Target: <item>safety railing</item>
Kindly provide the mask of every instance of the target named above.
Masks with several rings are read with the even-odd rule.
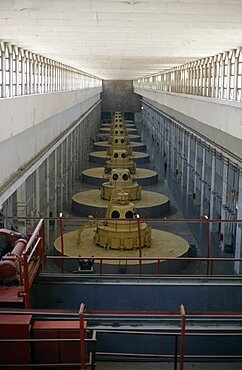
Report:
[[[80,338],[59,338],[61,337],[53,338],[28,338],[24,339],[18,338],[19,339],[8,338],[0,339],[0,344],[28,344],[33,347],[34,346],[42,343],[46,345],[50,344],[50,349],[52,344],[63,344],[80,343],[80,362],[76,363],[66,363],[61,362],[55,363],[52,362],[48,363],[37,363],[34,359],[30,358],[30,363],[15,363],[11,362],[11,364],[4,363],[0,363],[0,368],[2,369],[9,368],[13,369],[24,368],[42,368],[40,369],[49,368],[61,368],[65,369],[70,367],[73,368],[79,368],[80,370],[84,370],[88,368],[95,370],[96,362],[96,330],[92,331],[91,337],[89,339],[87,336],[87,328],[86,321],[84,317],[85,305],[82,303],[79,310],[79,326]],[[33,311],[26,311],[27,310],[18,313],[26,315],[27,314],[33,315]],[[48,315],[49,319],[54,314],[52,310]],[[0,311],[0,315],[7,313],[3,310],[4,311]],[[11,311],[7,311],[11,316]],[[35,352],[39,350],[35,348]],[[39,312],[40,317],[42,312]],[[67,319],[63,321],[68,322]],[[68,315],[71,315],[70,311]],[[88,350],[88,346],[90,347]],[[1,359],[1,353],[0,356]],[[51,353],[50,356],[51,359]]]
[[[130,275],[146,276],[183,275],[202,275],[211,276],[218,275],[231,276],[235,275],[234,266],[242,264],[242,258],[238,257],[235,251],[227,257],[220,246],[222,239],[220,233],[216,234],[217,240],[215,245],[214,238],[211,238],[211,225],[226,223],[236,229],[242,224],[242,220],[211,220],[207,217],[203,219],[142,219],[138,216],[130,222],[137,222],[138,234],[138,242],[137,255],[130,256],[126,255],[114,256],[106,256],[105,252],[100,255],[101,248],[98,247],[99,255],[80,256],[78,250],[76,255],[68,255],[68,249],[65,243],[65,232],[73,230],[78,231],[78,227],[91,220],[89,218],[73,217],[75,218],[64,217],[61,213],[60,217],[54,218],[45,218],[46,225],[54,221],[54,229],[48,227],[48,231],[51,235],[52,241],[60,234],[60,238],[61,250],[53,255],[45,255],[46,251],[45,239],[47,226],[44,231],[44,219],[40,220],[26,247],[26,249],[22,257],[23,267],[21,271],[20,283],[23,287],[19,294],[24,297],[24,304],[26,308],[30,307],[29,295],[32,284],[40,269],[42,264],[46,262],[45,272],[53,273],[53,269],[48,270],[48,262],[52,261],[56,262],[56,268],[55,273],[61,272],[63,274],[75,273],[101,275],[125,274]],[[201,225],[201,231],[205,234],[203,249],[198,251],[198,255],[187,254],[176,257],[159,256],[153,255],[147,258],[144,254],[145,249],[141,248],[140,225],[141,222],[148,222],[152,225],[155,221],[155,226],[166,230],[169,224],[174,231],[174,225],[189,225],[194,224]],[[92,270],[84,269],[78,272],[78,266],[87,261],[92,265]],[[114,219],[96,218],[91,219],[97,223]],[[179,267],[174,274],[168,267],[172,265]],[[37,218],[31,218],[32,222]],[[71,261],[71,267],[67,266]],[[120,218],[119,222],[125,221]],[[190,273],[186,271],[193,271]]]
[[[24,310],[24,311],[16,309],[7,311],[3,309],[0,312],[0,317],[5,314],[12,315],[32,315],[32,322],[37,318],[43,320],[54,320],[57,318],[66,321],[79,319],[80,338],[40,338],[16,339],[6,338],[0,339],[0,343],[28,343],[32,346],[38,343],[80,343],[80,362],[76,363],[51,363],[35,364],[34,360],[29,364],[11,364],[0,363],[1,369],[8,368],[12,366],[17,369],[26,366],[26,368],[50,368],[55,366],[62,367],[75,366],[83,370],[89,367],[94,370],[96,360],[111,359],[122,361],[134,360],[139,361],[146,360],[165,361],[173,361],[174,366],[174,370],[181,370],[185,369],[185,361],[202,361],[233,361],[242,362],[242,353],[237,354],[239,348],[241,348],[242,334],[241,330],[242,318],[242,312],[188,312],[182,303],[177,311],[104,311],[87,309],[82,302],[78,315],[75,311]],[[112,335],[124,336],[126,341],[120,339],[120,348],[126,347],[130,336],[136,337],[135,342],[140,344],[139,340],[144,337],[150,337],[151,343],[155,343],[161,338],[164,340],[174,338],[173,347],[169,344],[169,351],[163,349],[163,352],[142,353],[142,349],[137,353],[129,351],[126,352],[122,351],[118,352],[116,347],[112,351]],[[230,353],[230,350],[218,354],[218,347],[217,342],[222,339],[226,340],[228,338],[233,339],[233,343],[237,340],[235,347],[238,349]],[[109,329],[99,328],[99,323],[105,318],[113,321],[122,319],[125,329],[121,325]],[[155,330],[149,327],[145,330],[143,325],[138,329],[137,320],[141,323],[149,323],[154,317],[156,321],[160,319],[165,325],[163,328],[157,326]],[[210,341],[210,345],[214,345],[212,353],[204,351],[201,345],[197,342],[195,347],[196,351],[191,347],[191,343],[198,339]],[[126,323],[136,319],[136,329],[127,329]],[[97,343],[105,343],[104,350],[101,351],[96,348]],[[168,328],[166,324],[170,319],[174,323],[173,328]],[[195,325],[198,323],[202,324],[202,331]],[[87,338],[86,332],[89,332],[89,338]],[[105,349],[110,347],[110,352]],[[105,335],[105,342],[102,341]],[[153,341],[151,337],[155,337]]]
[[[152,317],[161,318],[165,320],[176,319],[177,324],[175,329],[171,330],[164,329],[163,331],[159,329],[155,331],[147,329],[148,330],[131,330],[119,328],[111,329],[96,329],[96,335],[98,339],[102,335],[125,335],[128,342],[128,336],[136,336],[141,337],[145,336],[152,337],[165,337],[174,338],[174,346],[173,353],[142,353],[97,351],[96,356],[100,359],[107,358],[121,361],[134,360],[141,361],[145,359],[154,360],[173,360],[174,366],[174,370],[177,370],[179,364],[179,370],[184,370],[185,366],[185,361],[223,360],[242,361],[242,355],[233,355],[224,353],[222,356],[219,354],[201,354],[198,350],[197,354],[188,353],[189,350],[186,347],[186,339],[191,338],[213,338],[216,342],[216,338],[227,337],[235,337],[242,340],[242,332],[236,330],[219,328],[210,330],[204,326],[202,332],[195,328],[191,330],[191,326],[188,326],[189,320],[194,321],[194,319],[199,320],[224,319],[239,320],[238,325],[239,328],[242,318],[242,312],[231,313],[205,312],[201,313],[193,312],[186,312],[184,305],[180,304],[178,312],[154,312],[120,311],[108,311],[86,310],[85,314],[88,320],[94,319],[94,321],[101,317],[123,317],[129,322],[134,317],[144,321]]]
[[[25,308],[29,308],[30,306],[29,293],[32,285],[36,276],[45,260],[45,236],[44,223],[44,219],[40,219],[40,220],[29,240],[23,253],[23,281],[20,283],[23,283],[23,292]]]
[[[148,261],[152,262],[157,266],[153,274],[159,275],[162,274],[161,267],[161,263],[166,261],[173,262],[177,261],[184,262],[204,262],[206,265],[206,275],[210,276],[214,274],[214,265],[220,263],[242,263],[242,258],[236,257],[232,257],[216,256],[214,250],[211,240],[211,229],[215,224],[221,229],[221,224],[228,224],[230,228],[241,224],[242,220],[234,220],[236,219],[226,220],[217,219],[211,220],[206,216],[202,219],[168,219],[164,218],[160,219],[148,219],[150,218],[141,219],[139,215],[135,215],[137,217],[129,222],[136,222],[138,231],[138,256],[132,257],[123,256],[121,257],[93,256],[88,256],[84,257],[78,256],[67,256],[68,253],[65,247],[64,234],[68,228],[73,231],[73,226],[85,221],[90,221],[90,218],[75,217],[67,218],[61,213],[59,218],[54,218],[59,224],[61,251],[59,256],[46,256],[47,260],[55,260],[60,262],[61,266],[61,272],[64,273],[64,264],[65,260],[88,261],[92,260],[100,265],[98,274],[102,275],[105,262],[112,261],[125,262],[127,265],[127,262],[136,261],[138,265],[138,271],[135,273],[143,274],[142,269],[143,263]],[[157,256],[147,257],[143,257],[143,249],[141,246],[141,240],[140,223],[143,222],[156,223],[162,226],[181,224],[198,224],[204,227],[205,239],[203,247],[203,254],[195,257],[185,255],[180,257],[161,257]],[[97,223],[105,221],[113,221],[115,220],[101,217],[96,218],[92,216],[91,221]],[[220,230],[218,237],[217,244],[220,245],[224,240],[224,235],[222,235]],[[224,246],[220,247],[221,256],[224,252]],[[119,222],[128,221],[125,219],[119,219]]]

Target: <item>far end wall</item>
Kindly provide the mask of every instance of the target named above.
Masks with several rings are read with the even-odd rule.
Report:
[[[141,100],[139,95],[134,94],[133,83],[131,80],[103,80],[102,104],[102,111],[106,112],[115,111],[120,111],[131,112],[136,113],[141,111]]]

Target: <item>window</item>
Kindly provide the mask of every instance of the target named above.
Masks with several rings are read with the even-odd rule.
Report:
[[[241,91],[242,85],[242,54],[240,49],[233,50],[195,61],[187,64],[172,68],[171,70],[159,73],[155,76],[151,76],[134,81],[134,86],[140,88],[158,89],[162,91],[169,91],[181,93],[187,93],[191,94],[230,100],[241,101],[242,97]]]
[[[89,88],[101,86],[101,79],[86,74],[81,71],[41,56],[22,49],[5,42],[0,42],[0,98],[6,98],[14,96],[29,94],[35,94],[59,91]]]

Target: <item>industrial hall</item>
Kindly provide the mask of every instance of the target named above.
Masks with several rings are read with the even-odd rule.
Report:
[[[242,36],[242,0],[0,0],[0,330],[0,370],[48,370],[242,370]]]

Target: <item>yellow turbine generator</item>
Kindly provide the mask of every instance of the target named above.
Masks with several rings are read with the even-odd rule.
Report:
[[[114,136],[113,139],[112,144],[107,146],[107,154],[108,156],[113,154],[113,151],[117,149],[123,149],[127,150],[128,154],[128,155],[132,155],[132,147],[131,147],[129,138],[126,136]]]
[[[99,223],[96,229],[94,239],[97,246],[107,249],[125,250],[129,250],[147,247],[150,247],[151,243],[151,227],[142,221],[140,224],[138,229],[138,224],[136,220],[133,220],[134,216],[134,204],[129,202],[128,193],[125,192],[119,189],[118,191],[113,190],[112,197],[107,209],[105,217],[110,220]],[[140,237],[138,236],[140,231]]]
[[[116,136],[127,136],[128,138],[128,132],[126,127],[124,126],[120,127],[122,128],[118,127],[120,128],[111,128],[109,137],[108,139],[109,143],[112,143],[112,141],[115,135]]]
[[[113,119],[118,118],[123,118],[123,113],[121,112],[114,112]]]
[[[95,267],[104,273],[116,273],[119,269],[120,262],[124,261],[128,273],[132,273],[136,272],[139,265],[139,260],[131,258],[140,256],[145,257],[153,257],[155,259],[143,260],[142,265],[142,271],[145,273],[150,273],[157,270],[157,257],[159,260],[159,270],[167,273],[170,271],[178,271],[184,264],[183,260],[174,264],[168,261],[164,262],[163,257],[181,257],[186,255],[189,249],[189,245],[186,240],[177,235],[164,231],[153,229],[145,222],[141,222],[135,215],[135,205],[128,200],[128,193],[122,189],[116,189],[112,191],[111,200],[106,210],[105,216],[105,220],[101,221],[89,216],[89,221],[76,230],[63,234],[64,254],[67,256],[81,256],[83,259],[87,257],[94,261]],[[71,259],[64,262],[64,268],[69,271],[75,270],[77,262]],[[56,254],[60,254],[62,250],[61,236],[54,241],[55,251]],[[129,258],[126,260],[122,259]]]
[[[111,124],[111,128],[123,128],[121,127],[125,126],[125,122],[122,116],[122,115],[120,116],[116,116],[114,117],[112,122]]]
[[[112,170],[110,175],[109,176],[109,181],[102,184],[101,191],[101,198],[109,201],[111,199],[113,190],[119,188],[119,189],[123,189],[128,195],[128,200],[131,201],[136,200],[140,200],[141,198],[141,186],[135,181],[133,176],[130,173],[129,169],[123,169],[117,168],[119,169],[114,169]]]
[[[112,156],[106,161],[104,169],[105,173],[111,173],[112,169],[118,168],[125,169],[129,169],[131,174],[135,174],[136,170],[136,165],[133,160],[132,161],[130,157],[128,154],[127,150],[115,150],[117,149],[113,150]]]

